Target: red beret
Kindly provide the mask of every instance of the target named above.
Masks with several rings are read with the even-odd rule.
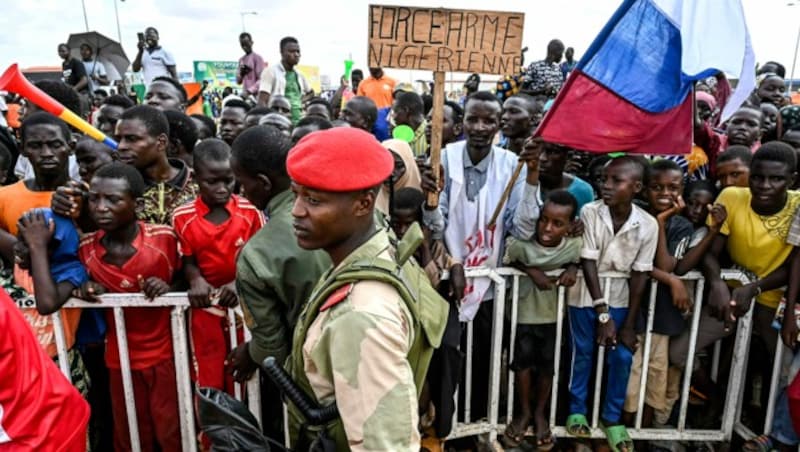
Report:
[[[373,135],[359,129],[347,127],[338,127],[308,134],[297,143],[288,154],[286,162],[287,171],[292,180],[297,184],[314,189],[332,192],[348,192],[362,190],[378,186],[388,178],[394,169],[394,160],[389,151],[376,140]]]

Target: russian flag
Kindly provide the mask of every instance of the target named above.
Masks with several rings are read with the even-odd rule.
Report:
[[[688,154],[692,145],[693,119],[692,90],[693,82],[713,75],[719,71],[739,75],[739,84],[723,111],[723,119],[733,113],[752,91],[755,85],[755,59],[740,0],[626,0],[603,29],[582,58],[559,93],[536,133],[547,141],[578,149],[599,152],[622,151],[651,154]]]

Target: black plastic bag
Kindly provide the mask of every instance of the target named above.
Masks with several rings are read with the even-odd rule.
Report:
[[[228,394],[213,388],[197,388],[197,405],[199,420],[202,430],[212,443],[212,450],[223,452],[245,451],[262,452],[270,452],[268,441],[262,434],[256,419],[245,405]]]

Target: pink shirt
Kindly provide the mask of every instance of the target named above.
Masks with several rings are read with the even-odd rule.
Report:
[[[257,95],[259,86],[261,73],[266,66],[265,62],[261,56],[254,52],[252,52],[243,56],[239,59],[239,66],[246,65],[253,69],[242,78],[237,71],[237,82],[243,85],[245,91],[252,94]]]

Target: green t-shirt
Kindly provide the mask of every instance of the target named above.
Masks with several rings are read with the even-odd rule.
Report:
[[[284,94],[291,104],[291,112],[293,125],[299,121],[302,115],[302,94],[298,78],[298,75],[296,71],[286,71],[286,85]]]
[[[578,237],[563,239],[557,247],[545,247],[539,244],[534,238],[530,241],[521,241],[509,237],[503,262],[504,264],[519,263],[527,267],[534,267],[544,271],[554,270],[562,267],[567,264],[579,262],[582,239]],[[555,323],[557,319],[557,303],[558,289],[542,290],[537,288],[529,277],[520,277],[519,284],[519,298],[517,314],[517,324],[542,324]]]

